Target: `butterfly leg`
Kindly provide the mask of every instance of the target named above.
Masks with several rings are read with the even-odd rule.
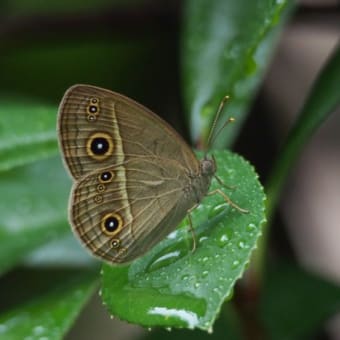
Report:
[[[235,190],[236,188],[236,186],[230,186],[224,183],[223,180],[222,180],[216,175],[214,175],[214,177],[220,185],[226,188],[226,189]]]
[[[195,204],[194,206],[187,211],[187,215],[189,223],[189,230],[192,234],[193,241],[192,250],[192,254],[196,249],[196,237],[193,226],[191,215],[191,212],[200,204]]]
[[[222,196],[226,202],[227,203],[231,205],[233,207],[238,210],[242,213],[249,213],[249,211],[240,207],[229,198],[223,191],[219,189],[216,189],[206,194],[210,196],[213,195],[218,194]]]

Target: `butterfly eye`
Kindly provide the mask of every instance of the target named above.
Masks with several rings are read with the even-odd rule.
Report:
[[[94,202],[98,204],[102,202],[103,200],[103,199],[102,195],[96,195],[94,198]]]
[[[99,155],[101,155],[106,154],[109,148],[109,143],[107,139],[99,137],[96,138],[91,141],[91,150],[94,154]]]
[[[94,114],[98,112],[98,107],[93,105],[89,106],[89,110],[88,108],[89,112],[90,112]]]
[[[100,192],[104,192],[106,188],[105,187],[103,184],[99,184],[97,187],[97,192],[102,193]]]
[[[114,146],[112,138],[109,134],[101,132],[97,132],[90,136],[90,137],[87,142],[86,150],[89,156],[97,160],[104,160],[108,157],[112,155],[113,150]]]
[[[106,183],[110,182],[113,178],[114,176],[113,172],[109,171],[104,171],[106,172],[102,172],[98,177],[99,181],[102,183]]]
[[[116,249],[120,247],[120,240],[118,239],[112,239],[111,244],[112,248]]]
[[[109,213],[105,215],[104,215],[101,221],[101,228],[103,232],[107,235],[111,236],[114,235],[119,232],[120,228],[121,229],[123,224],[123,220],[119,214],[115,213]]]
[[[90,113],[87,117],[87,120],[90,122],[96,121],[97,117],[95,115],[91,114]]]

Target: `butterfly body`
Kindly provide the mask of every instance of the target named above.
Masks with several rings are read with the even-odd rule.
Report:
[[[70,201],[69,218],[74,232],[94,255],[111,263],[124,263],[129,262],[142,255],[172,231],[181,221],[192,207],[199,203],[208,191],[212,177],[216,171],[215,160],[206,158],[199,161],[185,142],[170,126],[146,108],[126,97],[110,91],[87,85],[75,85],[66,92],[60,106],[58,124],[59,142],[65,164],[74,180]]]

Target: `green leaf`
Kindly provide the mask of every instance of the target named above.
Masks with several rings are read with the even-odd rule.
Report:
[[[1,217],[0,228],[0,273],[8,269],[22,259],[32,250],[48,241],[70,233],[70,229],[67,219],[67,203],[70,187],[70,182],[63,168],[59,158],[52,158],[6,172],[0,173],[0,186],[3,197],[0,202],[0,213]]]
[[[268,214],[271,215],[276,205],[283,185],[293,165],[304,146],[316,130],[330,114],[334,112],[335,108],[340,105],[340,46],[338,46],[333,53],[326,64],[321,71],[315,83],[293,128],[290,132],[279,158],[274,167],[268,185]]]
[[[0,100],[0,171],[7,170],[16,166],[23,165],[40,159],[49,157],[57,154],[58,150],[56,139],[56,122],[57,108],[25,101],[16,98],[11,101],[4,99]]]
[[[250,213],[242,213],[228,205],[220,195],[207,196],[192,215],[198,249],[191,253],[192,237],[188,230],[188,224],[186,220],[163,241],[156,246],[147,254],[130,265],[119,267],[103,266],[102,291],[103,300],[110,312],[122,319],[146,326],[162,325],[168,327],[197,328],[210,331],[224,301],[231,298],[234,284],[241,276],[247,266],[252,252],[261,233],[261,225],[265,222],[264,209],[264,194],[253,168],[242,158],[234,153],[220,151],[215,153],[218,169],[218,175],[226,185],[236,186],[234,189],[223,189],[214,179],[211,190],[219,188],[225,191],[234,202],[243,208],[248,209]]]
[[[40,267],[45,268],[47,267],[52,268],[67,268],[71,267],[84,268],[92,268],[100,263],[97,259],[89,255],[88,253],[73,233],[67,232],[65,236],[60,236],[48,242],[37,248],[27,256],[26,255],[23,264],[27,267],[32,267],[36,268]]]
[[[306,338],[310,339],[315,331],[331,316],[340,310],[340,287],[292,265],[276,265],[275,271],[270,271],[268,277],[266,278],[262,296],[260,315],[269,333],[267,338],[274,339],[302,339]]]
[[[226,95],[231,96],[226,114],[236,117],[236,123],[228,130],[228,134],[220,135],[220,144],[229,144],[234,138],[244,119],[252,98],[265,70],[272,52],[274,43],[289,11],[293,6],[293,0],[272,1],[264,0],[251,1],[247,0],[233,1],[217,0],[213,1],[197,0],[187,0],[183,18],[184,33],[183,31],[182,52],[183,87],[186,110],[189,114],[191,136],[195,142],[206,139],[211,123],[221,99]],[[221,118],[221,122],[226,120]]]
[[[0,339],[22,339],[42,339],[57,340],[62,339],[93,292],[96,285],[95,274],[91,272],[73,272],[48,271],[27,273],[24,275],[18,275],[11,283],[6,285],[6,297],[2,296],[2,302],[12,294],[19,294],[23,300],[23,290],[26,296],[26,300],[30,292],[34,292],[30,297],[29,301],[23,303],[19,300],[19,305],[11,306],[10,310],[0,315]],[[40,287],[38,291],[36,286]],[[4,295],[3,291],[0,295]]]

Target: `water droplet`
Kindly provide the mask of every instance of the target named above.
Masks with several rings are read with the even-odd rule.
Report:
[[[204,324],[205,328],[208,328],[209,324],[209,322],[207,320]]]
[[[217,244],[221,247],[225,247],[229,242],[232,239],[233,235],[233,231],[230,229],[225,230],[225,227],[223,231],[223,232],[219,237],[217,240]]]
[[[167,239],[176,239],[178,236],[178,230],[176,230],[172,232],[167,236]]]
[[[229,236],[227,234],[223,234],[220,238],[220,241],[224,243],[227,243],[225,242],[229,241]]]
[[[188,275],[185,275],[180,278],[184,281],[187,281],[189,277]]]
[[[257,229],[256,228],[255,224],[251,223],[247,226],[247,231],[251,231],[250,232],[255,230],[253,229]]]
[[[224,234],[220,236],[218,240],[218,245],[221,247],[223,247],[228,243],[229,239],[227,234]]]
[[[242,241],[239,241],[238,246],[241,250],[242,249],[246,248],[246,244]]]
[[[201,243],[208,239],[208,237],[206,236],[202,236],[204,237],[200,237],[199,242],[200,243]]]
[[[212,289],[214,290],[213,291],[218,294],[220,294],[220,292],[218,288],[216,287]]]
[[[214,214],[214,216],[218,215],[219,214],[225,210],[228,206],[225,202],[224,203],[216,205],[212,210]]]
[[[184,249],[178,250],[174,250],[173,246],[170,246],[154,256],[149,263],[146,268],[146,271],[151,272],[157,270],[158,270],[171,264],[178,260],[187,254],[187,250],[185,253]],[[164,270],[160,275],[165,275],[165,274]]]
[[[234,260],[232,264],[232,268],[234,269],[238,267],[240,263],[238,260]]]

